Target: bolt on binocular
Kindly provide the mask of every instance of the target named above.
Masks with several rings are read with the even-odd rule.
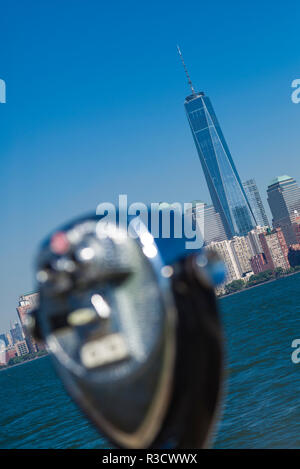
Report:
[[[223,375],[223,337],[213,287],[224,280],[224,265],[214,253],[201,250],[190,252],[184,248],[184,240],[154,238],[138,217],[131,219],[131,237],[125,225],[116,227],[109,223],[103,224],[101,216],[86,216],[55,231],[43,243],[37,256],[36,277],[40,301],[38,309],[32,312],[29,323],[32,332],[37,339],[44,341],[52,355],[56,370],[70,395],[93,423],[115,446],[123,448],[201,448],[209,445],[221,398]]]

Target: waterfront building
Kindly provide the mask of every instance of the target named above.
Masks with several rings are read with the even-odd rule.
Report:
[[[0,342],[4,343],[4,344],[6,348],[9,344],[5,333],[1,333],[3,334],[0,334]]]
[[[288,247],[283,233],[280,227],[273,230],[268,229],[266,233],[261,233],[259,236],[265,257],[268,263],[273,270],[280,267],[286,270],[290,268],[290,265],[288,259]]]
[[[253,256],[250,261],[252,270],[254,274],[257,274],[265,271],[271,269],[269,270],[274,270],[274,266],[272,262],[272,265],[268,264],[266,257],[264,253],[260,253]]]
[[[23,328],[25,339],[30,353],[34,353],[39,350],[39,346],[33,338],[28,332],[26,328],[26,317],[29,312],[38,305],[39,298],[37,293],[28,293],[19,297],[19,304],[17,308],[18,315]]]
[[[231,248],[231,243],[228,239],[220,242],[213,242],[206,246],[206,250],[212,250],[218,253],[221,258],[224,262],[226,266],[227,273],[226,278],[224,284],[230,283],[233,281],[241,278],[241,272]]]
[[[296,244],[299,244],[300,242],[300,212],[298,217],[298,214],[293,214],[295,215],[293,219],[292,228],[295,234],[296,238]]]
[[[5,343],[1,338],[0,340],[0,366],[3,366],[7,364],[6,357],[6,350]]]
[[[254,179],[250,179],[242,183],[248,200],[256,220],[257,225],[262,226],[269,226],[269,222],[264,208],[260,194],[258,188]]]
[[[6,337],[7,339],[8,345],[13,345],[13,341],[10,333],[8,333],[10,332],[6,333]]]
[[[251,257],[261,253],[263,252],[263,249],[260,241],[259,234],[264,233],[268,230],[269,226],[257,226],[252,230],[248,233],[247,237],[252,256]]]
[[[225,284],[231,283],[233,281],[242,278],[246,279],[253,274],[253,271],[250,260],[252,256],[251,248],[250,247],[248,237],[233,237],[233,240],[226,240],[219,242],[212,242],[206,246],[207,249],[216,251],[223,260],[227,269],[227,275]]]
[[[288,258],[289,262],[292,268],[293,267],[300,266],[300,243],[292,245],[289,247]]]
[[[237,264],[239,269],[240,275],[243,276],[248,273],[252,273],[252,270],[250,260],[252,256],[252,253],[250,248],[249,241],[247,237],[232,237],[234,238],[230,241],[230,245]]]
[[[286,175],[275,178],[270,183],[267,190],[268,200],[273,219],[272,223],[274,228],[281,228],[288,246],[297,243],[297,236],[295,230],[297,230],[297,219],[299,222],[300,212],[300,188],[294,178]]]
[[[226,234],[229,239],[235,236],[242,236],[248,233],[257,224],[234,163],[209,97],[202,92],[196,92],[192,84],[184,63],[181,52],[178,47],[179,53],[186,71],[192,92],[192,94],[186,97],[184,105],[187,117],[208,187],[213,205],[216,212],[220,214]]]
[[[23,336],[23,332],[21,327],[19,323],[17,321],[14,323],[14,327],[10,329],[10,336],[11,334],[13,344],[14,344],[19,341],[22,341],[24,337]]]
[[[13,346],[9,346],[5,348],[6,355],[5,362],[8,363],[10,359],[15,357],[17,356],[17,352],[14,345]]]
[[[28,354],[29,352],[28,346],[26,340],[21,340],[23,341],[20,341],[15,344],[15,348],[18,356],[22,356]]]

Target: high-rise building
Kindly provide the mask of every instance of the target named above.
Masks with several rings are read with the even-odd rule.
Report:
[[[285,238],[281,229],[276,227],[272,232],[270,229],[265,233],[261,233],[259,236],[263,250],[266,260],[270,267],[269,268],[273,270],[280,267],[286,270],[290,268],[288,257],[288,247]]]
[[[5,343],[1,338],[0,341],[0,367],[5,366],[7,363],[6,357],[7,358],[6,352],[6,348]]]
[[[241,278],[240,270],[235,257],[232,251],[231,246],[231,241],[226,240],[219,242],[213,242],[206,246],[206,250],[212,250],[218,253],[221,258],[224,262],[226,266],[227,273],[226,277],[225,284],[230,283],[233,281]]]
[[[263,249],[260,241],[259,234],[264,233],[270,228],[267,226],[257,226],[252,230],[248,233],[247,237],[249,242],[249,244],[251,251],[252,256],[258,255],[259,254],[263,252]]]
[[[294,244],[289,247],[288,259],[291,266],[291,267],[295,267],[300,266],[300,244]]]
[[[20,296],[19,300],[19,304],[17,308],[18,315],[24,331],[25,337],[29,352],[33,353],[38,351],[38,345],[31,335],[27,332],[26,325],[26,316],[32,309],[38,305],[39,298],[38,293],[31,293],[24,295]]]
[[[275,228],[280,227],[285,237],[287,245],[296,244],[297,242],[297,236],[295,231],[297,228],[297,219],[299,219],[300,213],[300,188],[294,178],[286,175],[275,178],[272,180],[267,189],[268,201],[273,218],[273,227]]]
[[[14,323],[14,327],[10,329],[10,334],[12,338],[13,344],[14,344],[19,341],[23,341],[23,334],[22,329],[19,323],[17,321]]]
[[[9,346],[14,344],[13,343],[13,342],[10,332],[6,333],[6,335],[7,341]]]
[[[202,92],[195,91],[188,74],[179,48],[178,48],[191,88],[192,94],[186,97],[184,104],[188,120],[206,180],[212,201],[216,211],[220,215],[228,238],[245,235],[257,224],[244,190],[238,173],[209,98]]]
[[[0,335],[0,342],[4,343],[4,344],[6,348],[9,344],[5,333],[1,334]]]
[[[201,220],[199,226],[202,236],[204,244],[206,245],[212,242],[217,242],[222,241],[227,239],[226,233],[219,213],[216,212],[213,205],[208,205],[200,201],[193,201],[191,211],[193,219],[196,223],[196,220]]]
[[[269,222],[262,202],[258,188],[254,179],[250,179],[242,183],[248,200],[255,218],[257,225],[262,226],[269,226]]]
[[[299,244],[300,242],[300,214],[299,212],[299,216],[295,215],[295,218],[292,224],[292,228],[294,233],[295,233],[297,244]]]
[[[21,340],[23,341],[20,341],[15,344],[15,348],[18,356],[22,356],[28,354],[29,352],[28,346],[26,340]]]
[[[252,272],[250,260],[252,256],[252,253],[250,247],[248,238],[245,236],[243,237],[235,237],[230,241],[230,245],[237,264],[240,272],[240,275],[243,276],[247,273]]]

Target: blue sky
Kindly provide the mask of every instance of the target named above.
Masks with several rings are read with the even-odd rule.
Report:
[[[299,155],[299,130],[300,106],[290,100],[292,79],[300,78],[299,39],[300,2],[239,1],[168,1],[160,2],[71,0],[13,1],[0,1],[0,77],[7,83],[7,104],[0,104],[0,186],[2,205],[0,282],[2,287],[0,329],[6,329],[14,317],[18,295],[33,288],[33,259],[39,242],[51,229],[70,218],[95,209],[99,202],[116,201],[119,193],[127,193],[130,202],[210,200],[202,171],[183,109],[184,98],[189,92],[185,76],[176,51],[176,43],[180,44],[196,89],[205,91],[211,98],[242,180],[252,177],[256,179],[265,202],[266,185],[275,176],[286,173],[300,180]]]

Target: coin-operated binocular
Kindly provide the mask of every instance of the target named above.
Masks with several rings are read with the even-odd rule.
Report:
[[[200,250],[196,252],[185,250],[185,240],[176,238],[154,238],[138,217],[132,219],[129,225],[116,227],[99,216],[89,216],[75,221],[54,232],[42,245],[38,255],[36,275],[40,300],[39,308],[33,312],[30,320],[31,330],[37,339],[44,341],[53,356],[55,367],[68,392],[102,433],[115,445],[122,448],[200,448],[208,445],[219,405],[222,385],[223,365],[222,335],[213,286],[224,281],[224,265],[215,254]]]

